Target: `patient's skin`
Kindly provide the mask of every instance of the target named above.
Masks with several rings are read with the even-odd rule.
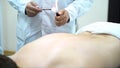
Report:
[[[28,44],[23,47],[15,54],[10,57],[17,63],[17,65],[21,68],[115,68],[115,66],[120,64],[120,40],[115,37],[111,36],[112,35],[102,34],[93,34],[89,32],[84,32],[82,33],[77,35],[62,33],[51,34],[43,37],[32,42]]]

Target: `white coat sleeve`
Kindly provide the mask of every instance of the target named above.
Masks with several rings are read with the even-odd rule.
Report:
[[[93,0],[74,0],[71,4],[67,5],[69,6],[65,8],[68,12],[70,17],[70,22],[74,20],[78,17],[82,15],[87,11],[88,11],[88,9],[92,6],[93,2]]]
[[[8,1],[12,7],[16,9],[19,13],[21,13],[25,14],[25,10],[26,4],[31,0],[8,0]]]

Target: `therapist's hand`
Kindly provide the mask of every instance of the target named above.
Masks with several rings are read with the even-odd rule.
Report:
[[[70,18],[67,10],[63,9],[64,10],[60,10],[58,13],[58,17],[57,14],[55,18],[55,23],[57,26],[61,26],[65,24],[69,21],[69,17]]]
[[[38,6],[38,4],[34,2],[30,2],[28,3],[27,4],[25,10],[26,15],[30,16],[28,17],[33,17],[37,15],[38,13],[42,11]]]

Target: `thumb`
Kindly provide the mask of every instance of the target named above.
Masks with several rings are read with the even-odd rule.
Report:
[[[63,15],[65,12],[65,10],[62,10],[58,11],[59,16],[60,15]]]

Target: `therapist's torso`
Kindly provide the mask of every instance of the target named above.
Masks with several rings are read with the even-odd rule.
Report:
[[[56,26],[55,21],[55,14],[56,16],[55,12],[54,12],[50,10],[42,10],[42,12],[38,13],[36,16],[32,17],[28,17],[27,15],[20,13],[18,13],[18,17],[17,30],[17,36],[22,39],[24,39],[24,40],[29,38],[34,35],[37,35],[38,32],[39,34],[38,38],[39,37],[47,34],[61,32],[70,33],[74,33],[75,31],[75,20],[74,22],[73,20],[71,24],[70,22],[65,24],[66,25],[60,26]],[[51,9],[55,4],[55,0],[35,0],[39,6],[40,8],[45,9]],[[75,0],[59,0],[58,3],[58,9],[60,10],[66,8],[64,7],[68,7],[66,6],[74,1]]]

